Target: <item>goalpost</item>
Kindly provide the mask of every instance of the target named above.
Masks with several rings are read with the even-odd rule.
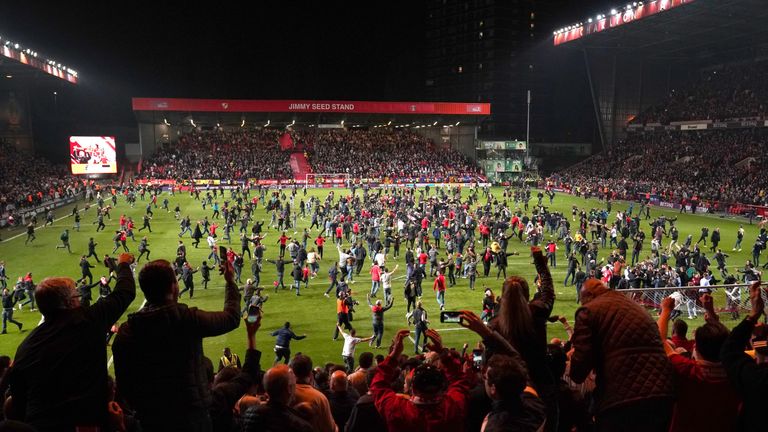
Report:
[[[350,180],[350,173],[306,173],[306,185],[309,187],[348,187],[351,185]]]

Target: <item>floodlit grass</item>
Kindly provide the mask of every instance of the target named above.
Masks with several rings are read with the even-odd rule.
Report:
[[[24,231],[2,231],[4,241],[0,245],[0,259],[5,261],[11,289],[17,277],[31,271],[36,282],[47,276],[80,277],[79,258],[86,253],[89,237],[94,237],[98,243],[97,252],[101,258],[114,247],[111,237],[117,228],[120,213],[133,217],[138,231],[146,203],[138,200],[135,208],[131,208],[120,198],[105,231],[95,233],[95,207],[83,212],[80,233],[72,230],[71,206],[57,211],[58,221],[52,226],[37,230],[35,242],[26,246]],[[262,327],[257,336],[257,345],[265,354],[264,366],[269,364],[274,341],[268,333],[281,327],[285,321],[290,321],[297,334],[307,334],[307,339],[292,342],[292,353],[303,352],[309,354],[318,365],[328,361],[341,363],[342,341],[331,341],[336,319],[335,299],[322,296],[328,286],[327,269],[339,257],[329,241],[318,275],[300,297],[287,290],[275,293],[271,286],[275,278],[275,266],[264,261],[261,281],[270,297],[264,308]],[[652,218],[662,213],[679,218],[677,222],[681,242],[690,233],[697,240],[702,226],[720,227],[722,239],[721,248],[729,255],[728,266],[732,272],[748,259],[758,228],[742,219],[721,218],[716,216],[682,214],[653,207],[651,211]],[[138,239],[147,234],[153,259],[174,259],[178,240],[179,225],[172,212],[156,209],[152,225],[153,233],[135,232]],[[457,286],[448,289],[446,295],[446,310],[470,309],[480,313],[484,286],[490,287],[499,295],[502,281],[495,279],[495,266],[489,279],[478,278],[475,292],[468,289],[468,279],[457,278]],[[403,245],[399,259],[388,258],[388,268],[400,264],[393,286],[395,306],[385,314],[385,332],[383,345],[388,347],[395,330],[406,327],[405,304],[402,295],[402,284],[405,270]],[[439,308],[431,288],[431,279],[424,281],[423,303],[428,311],[433,328],[444,330],[443,339],[447,346],[460,348],[464,341],[472,345],[479,340],[475,335],[452,324],[439,324]],[[557,297],[553,314],[564,315],[572,322],[576,307],[574,286],[562,286],[566,268],[564,248],[561,244],[557,268],[552,269]],[[361,337],[372,334],[370,314],[364,294],[370,290],[370,256],[352,288],[359,303],[353,324]],[[223,280],[215,270],[208,290],[203,290],[199,272],[196,276],[195,298],[191,300],[185,295],[181,302],[207,310],[220,310],[223,306]],[[15,325],[9,324],[7,335],[0,335],[0,354],[14,355],[17,346],[41,318],[39,312],[30,312],[27,305],[23,312],[16,311],[14,318],[24,323],[25,331],[20,334]],[[245,331],[242,327],[226,335],[205,340],[205,352],[215,363],[226,345],[242,355],[245,349]],[[518,251],[521,255],[509,257],[508,275],[521,275],[532,283],[535,272],[528,253],[529,247],[513,238],[508,249]],[[171,195],[164,193],[160,199],[168,196],[172,210],[178,202],[184,215],[190,215],[193,221],[212,214],[210,209],[203,211],[200,203],[186,194]],[[549,209],[562,212],[570,218],[572,205],[582,208],[602,207],[599,202],[558,193]],[[191,246],[192,241],[188,234],[184,238],[190,263],[198,267],[209,253],[204,238],[198,249]],[[278,257],[278,231],[267,228],[265,259]],[[72,253],[55,247],[64,228],[70,228]],[[746,230],[742,252],[731,252],[740,223]],[[549,323],[549,337],[565,337],[562,325]],[[643,257],[650,253],[650,231],[647,221],[643,221],[643,228],[647,235]],[[135,312],[143,302],[143,295],[137,286],[137,297],[127,312]],[[95,278],[107,273],[102,263],[94,263],[97,267],[92,270]],[[269,216],[260,205],[254,216],[269,223]],[[232,246],[239,252],[238,223],[233,234]],[[312,222],[308,219],[298,221],[298,228],[290,230],[300,232]],[[308,193],[324,199],[329,189],[317,189]],[[246,259],[243,274],[243,283],[250,274],[250,261]],[[725,296],[718,292],[715,306],[723,306]],[[722,319],[730,328],[736,323],[723,313]],[[625,203],[615,202],[612,211],[627,207]],[[492,193],[501,201],[502,188],[495,188]],[[129,247],[137,255],[137,244],[128,239]],[[290,271],[286,269],[286,286],[291,283]],[[357,353],[365,351],[369,347],[359,346]],[[605,257],[609,251],[603,248],[600,256]],[[300,190],[296,200],[297,207],[302,194]],[[349,190],[337,190],[337,196]],[[700,319],[692,324],[693,329],[699,324]],[[94,288],[94,299],[99,296]],[[223,227],[218,231],[223,237]]]

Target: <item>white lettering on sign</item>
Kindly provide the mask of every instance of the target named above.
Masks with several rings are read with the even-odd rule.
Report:
[[[321,103],[292,103],[288,105],[288,110],[298,110],[321,111],[355,111],[355,105],[351,103],[335,103],[331,104]]]

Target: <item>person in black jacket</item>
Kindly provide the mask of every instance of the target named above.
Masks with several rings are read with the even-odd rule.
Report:
[[[233,412],[236,404],[254,385],[260,382],[263,374],[261,370],[260,363],[262,353],[256,349],[255,334],[260,327],[262,314],[259,310],[255,322],[249,323],[247,318],[244,322],[246,329],[248,347],[245,356],[245,360],[237,374],[233,376],[226,373],[216,375],[211,391],[212,399],[210,414],[214,431],[230,431],[235,430],[235,420],[233,416]]]
[[[90,269],[95,267],[88,262],[87,257],[83,254],[80,261],[81,272],[82,276],[80,280],[84,281],[87,277],[89,284],[93,283],[93,276]]]
[[[765,429],[765,407],[768,402],[768,364],[757,364],[744,350],[748,343],[755,327],[764,311],[764,302],[761,295],[763,290],[759,281],[752,284],[750,290],[751,312],[743,321],[732,330],[721,351],[721,360],[730,380],[742,397],[742,406],[738,429],[746,431],[761,431]]]
[[[20,322],[13,319],[14,307],[17,301],[17,298],[7,288],[3,288],[2,292],[3,322],[2,330],[2,334],[7,334],[7,321],[17,325],[20,331],[22,330],[23,324]]]
[[[360,397],[350,414],[344,430],[347,432],[387,432],[386,422],[381,417],[374,404],[374,400],[370,391]],[[366,384],[369,388],[377,371],[376,367],[371,367],[366,373]]]
[[[546,419],[546,406],[532,388],[526,386],[526,381],[528,377],[525,365],[519,357],[513,357],[505,355],[494,355],[487,363],[485,371],[485,390],[487,395],[493,401],[491,410],[484,419],[483,430],[490,431],[532,430],[543,430]]]
[[[116,383],[122,394],[135,411],[144,431],[166,431],[173,430],[196,431],[208,431],[212,429],[209,411],[211,396],[203,360],[202,338],[225,334],[240,326],[240,295],[234,280],[234,273],[231,263],[224,261],[221,268],[226,284],[223,311],[215,312],[204,311],[178,303],[179,292],[178,283],[170,263],[164,260],[157,260],[146,264],[139,274],[139,283],[146,299],[146,305],[137,312],[129,315],[127,321],[121,325],[113,345],[113,349]]]
[[[194,275],[198,270],[192,268],[188,262],[184,262],[179,278],[184,284],[185,288],[179,293],[179,297],[189,290],[190,296],[190,300],[194,294]]]
[[[710,250],[714,252],[718,247],[718,245],[720,241],[721,240],[719,227],[716,227],[712,233],[711,236],[710,241],[711,239],[711,245]]]
[[[210,270],[216,269],[214,268],[216,267],[208,266],[207,261],[204,260],[199,268],[203,281],[203,285],[204,289],[207,289],[208,284],[210,281]]]
[[[367,301],[372,313],[373,340],[372,338],[368,345],[372,347],[375,340],[377,350],[381,345],[381,340],[383,336],[384,328],[384,313],[393,307],[394,300],[393,298],[388,299],[390,300],[386,305],[382,305],[382,300],[377,300],[375,304],[371,303],[370,295],[368,292],[367,297]]]
[[[92,288],[93,288],[101,284],[101,279],[91,284],[86,283],[85,280],[81,280],[79,286],[78,284],[77,290],[80,296],[80,301],[81,305],[85,307],[90,306],[92,299]]]
[[[288,364],[290,357],[290,342],[292,339],[299,340],[306,338],[306,335],[297,336],[292,330],[290,322],[285,322],[284,327],[271,333],[271,336],[276,336],[277,338],[274,350],[276,355],[273,366],[279,362],[282,358],[284,360],[284,364]]]
[[[243,416],[242,431],[247,432],[310,432],[314,431],[312,424],[302,418],[291,406],[294,397],[296,385],[296,377],[287,365],[278,365],[267,371],[263,380],[265,389],[268,396],[268,402],[249,407]]]
[[[108,413],[107,358],[105,337],[109,329],[128,307],[135,297],[135,283],[130,265],[134,260],[132,255],[125,253],[119,256],[116,288],[109,296],[88,307],[81,306],[73,279],[56,277],[44,279],[37,287],[35,294],[39,308],[45,319],[43,323],[33,330],[17,349],[13,366],[7,373],[7,380],[12,401],[10,407],[6,406],[6,417],[20,419],[39,430],[75,430],[78,426],[85,429],[104,428],[108,426]]]
[[[98,262],[99,258],[95,250],[95,248],[97,245],[96,241],[95,243],[93,237],[91,237],[88,244],[88,253],[87,258],[90,258],[92,255]]]
[[[500,333],[513,347],[519,351],[528,368],[529,375],[539,395],[547,406],[547,416],[548,430],[556,430],[557,420],[557,405],[555,380],[547,366],[546,353],[547,338],[546,333],[546,325],[555,301],[555,290],[546,257],[538,247],[532,247],[531,252],[540,284],[538,292],[531,296],[527,280],[517,276],[511,276],[505,280],[499,303],[499,310],[496,316],[490,323],[490,328]]]
[[[277,292],[279,287],[283,289],[287,289],[286,288],[283,281],[285,269],[285,264],[291,263],[294,261],[290,260],[279,259],[275,260],[268,260],[266,261],[276,265],[277,281],[275,285],[275,292]]]

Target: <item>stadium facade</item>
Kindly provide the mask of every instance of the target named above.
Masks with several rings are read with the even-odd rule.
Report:
[[[630,124],[641,112],[665,99],[676,89],[687,88],[704,73],[732,64],[756,62],[768,57],[768,42],[765,23],[768,13],[763,0],[657,0],[633,3],[604,11],[553,31],[552,44],[573,60],[570,66],[574,70],[585,69],[593,108],[593,117],[598,127],[599,134],[595,150],[611,148],[629,132],[639,128]],[[650,124],[648,131],[686,128],[680,121],[670,125]],[[709,121],[714,119],[695,119],[694,122]]]
[[[336,128],[387,128],[394,129],[405,128],[431,139],[435,143],[460,152],[474,160],[478,126],[492,113],[490,103],[426,102],[281,100],[186,99],[163,98],[133,98],[132,103],[139,129],[139,144],[126,146],[126,158],[135,162],[151,155],[162,145],[173,143],[184,133],[207,130],[228,130],[270,128],[316,130]]]

